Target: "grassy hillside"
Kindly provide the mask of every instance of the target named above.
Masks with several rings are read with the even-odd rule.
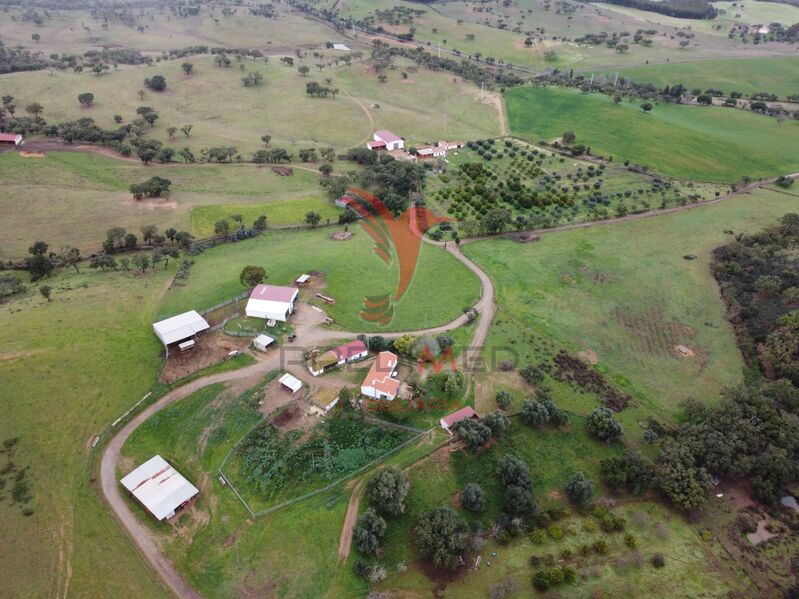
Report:
[[[104,26],[102,13],[85,10],[48,10],[41,27],[30,20],[24,20],[25,8],[9,8],[0,22],[0,36],[8,47],[23,47],[33,51],[65,53],[82,53],[88,50],[119,47],[137,49],[147,54],[197,45],[228,47],[259,47],[264,51],[289,51],[298,46],[323,46],[324,40],[337,38],[336,34],[328,28],[278,6],[279,18],[275,20],[251,16],[246,8],[238,8],[233,15],[223,15],[222,6],[212,7],[204,6],[198,15],[178,18],[167,9],[148,9],[130,12],[134,17],[134,27],[129,26],[117,18],[110,18]],[[33,41],[31,36],[37,32],[41,37],[39,42]]]
[[[361,320],[358,315],[365,296],[376,296],[395,291],[398,277],[396,259],[388,269],[374,253],[372,239],[357,226],[350,226],[355,235],[349,241],[334,241],[330,239],[331,229],[297,232],[271,232],[243,243],[219,246],[204,253],[194,266],[185,286],[173,288],[165,298],[161,311],[162,315],[171,315],[188,309],[209,307],[240,292],[243,288],[239,280],[240,269],[249,264],[260,265],[266,269],[269,284],[288,284],[303,272],[318,271],[324,274],[327,287],[324,293],[336,299],[337,304],[323,306],[339,325],[358,332],[380,329]],[[396,307],[394,319],[388,330],[411,330],[444,324],[460,315],[464,307],[472,305],[479,296],[480,288],[478,279],[452,256],[443,250],[424,244],[414,277],[405,295]]]
[[[799,154],[792,150],[799,145],[799,122],[791,121],[780,124],[777,120],[749,112],[715,107],[702,108],[660,103],[648,114],[641,111],[638,103],[624,102],[616,106],[608,96],[601,94],[582,94],[578,90],[566,89],[523,87],[510,90],[506,95],[510,127],[514,133],[534,139],[553,139],[568,130],[575,131],[578,142],[590,146],[593,153],[611,156],[617,162],[625,160],[645,165],[669,175],[705,180],[733,182],[746,175],[757,178],[774,176],[799,170]]]
[[[752,232],[772,223],[786,212],[799,210],[799,198],[764,190],[713,206],[672,215],[544,236],[539,243],[522,245],[503,239],[464,244],[463,251],[493,276],[503,319],[492,330],[489,346],[522,352],[521,364],[537,360],[538,336],[574,353],[594,352],[600,370],[635,397],[635,409],[622,412],[633,428],[646,414],[673,415],[682,399],[714,401],[721,388],[741,381],[743,364],[708,267],[710,252],[730,238],[723,231]],[[575,397],[574,409],[589,411],[596,403]],[[695,352],[693,357],[682,357],[673,347],[682,343]],[[532,341],[514,332],[519,329],[529,331]]]
[[[763,91],[775,93],[782,99],[792,94],[799,94],[799,57],[775,57],[771,58],[719,60],[651,65],[620,69],[619,75],[636,82],[653,84],[659,87],[681,83],[688,89],[699,88],[704,90],[710,88],[719,89],[727,93],[737,91],[747,94]],[[615,76],[615,72],[598,72],[594,73],[611,78]],[[589,70],[586,74],[590,76],[593,72]]]
[[[159,345],[150,328],[161,291],[172,272],[159,271],[148,275],[87,273],[79,275],[67,272],[46,282],[53,288],[51,303],[43,299],[33,285],[24,296],[0,305],[0,381],[0,440],[20,437],[15,462],[19,468],[30,467],[33,516],[24,517],[7,495],[0,503],[3,533],[0,537],[0,569],[5,597],[48,597],[61,596],[100,597],[137,595],[159,597],[167,595],[110,514],[93,486],[89,458],[91,438],[141,398],[155,381],[160,366]],[[35,576],[30,568],[35,563]]]
[[[187,77],[181,70],[182,60],[164,62],[151,66],[121,68],[98,77],[92,73],[48,72],[19,73],[3,76],[3,93],[13,95],[20,107],[37,100],[45,107],[44,118],[51,122],[89,116],[103,127],[117,128],[112,116],[120,114],[126,123],[136,118],[136,108],[143,105],[153,108],[161,116],[148,136],[179,148],[187,145],[196,151],[208,146],[235,146],[245,154],[264,146],[259,138],[266,133],[272,135],[272,145],[287,147],[291,152],[310,145],[331,146],[341,149],[365,143],[375,129],[388,128],[411,140],[423,142],[447,136],[467,139],[495,134],[498,130],[498,114],[493,106],[475,102],[479,89],[442,72],[408,73],[407,80],[400,77],[407,64],[387,73],[388,79],[384,84],[361,63],[319,69],[315,63],[324,65],[336,57],[330,54],[320,61],[309,54],[302,63],[313,69],[305,78],[297,72],[298,59],[293,68],[282,65],[275,56],[269,63],[247,61],[224,68],[216,66],[211,56],[190,57],[196,72]],[[340,92],[337,97],[312,98],[305,93],[305,83],[315,80],[325,86],[327,77]],[[167,78],[167,90],[160,93],[147,90],[142,100],[139,95],[144,79],[157,74]],[[165,132],[169,126],[181,127],[187,124],[194,125],[190,138],[181,135],[172,143]],[[240,79],[249,72],[260,72],[264,78],[262,85],[245,88]],[[78,93],[92,92],[96,99],[92,108],[84,108],[77,101]]]
[[[98,248],[108,227],[121,226],[138,234],[142,224],[157,224],[162,231],[170,226],[183,230],[190,230],[198,236],[213,234],[213,223],[234,213],[244,213],[248,225],[258,216],[250,217],[251,213],[266,214],[270,226],[282,226],[302,223],[307,210],[316,210],[326,218],[333,218],[337,212],[319,186],[319,174],[296,168],[292,177],[277,176],[269,167],[259,168],[250,164],[152,165],[146,168],[136,161],[128,161],[77,152],[53,152],[42,158],[25,158],[14,152],[0,153],[0,204],[4,208],[0,224],[0,258],[17,258],[25,254],[31,242],[39,238],[48,241],[55,250],[66,244],[75,245],[88,252]],[[144,181],[155,175],[171,179],[173,194],[166,200],[135,202],[127,189],[131,183]],[[208,223],[201,216],[198,222],[191,216],[196,207],[216,219]]]

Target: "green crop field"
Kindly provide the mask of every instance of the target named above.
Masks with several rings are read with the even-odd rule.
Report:
[[[222,245],[207,251],[197,260],[185,285],[173,288],[165,298],[161,311],[163,315],[170,315],[190,309],[208,307],[233,296],[244,289],[238,278],[243,266],[250,264],[261,265],[266,269],[269,284],[290,284],[300,273],[315,271],[323,273],[326,285],[324,293],[336,299],[336,304],[323,306],[339,325],[354,331],[379,330],[378,326],[368,324],[357,316],[365,296],[375,296],[396,291],[399,270],[395,258],[390,269],[374,254],[372,238],[357,226],[351,226],[354,236],[346,241],[336,241],[329,238],[338,227],[314,231],[290,232],[272,231],[244,243]],[[387,330],[399,331],[419,329],[444,324],[460,315],[464,307],[471,306],[480,295],[479,281],[469,270],[444,250],[423,244],[415,274],[407,291],[395,308],[394,318]],[[440,300],[445,289],[446,301]]]
[[[291,177],[278,176],[270,168],[244,164],[153,165],[146,167],[137,162],[75,152],[52,152],[41,158],[25,158],[14,152],[0,153],[0,203],[3,207],[3,217],[0,222],[0,258],[17,258],[25,254],[28,246],[36,239],[47,240],[55,250],[66,244],[76,245],[86,252],[98,249],[108,228],[121,226],[138,234],[141,225],[156,224],[163,230],[171,226],[201,236],[213,234],[213,222],[240,212],[249,226],[259,214],[266,214],[271,226],[301,224],[307,211],[316,210],[325,218],[333,218],[338,212],[319,186],[319,175],[296,167]],[[135,202],[128,190],[131,183],[144,181],[155,175],[171,179],[173,194],[165,200]],[[200,207],[197,217],[192,213]]]
[[[420,71],[402,79],[401,70],[416,68],[409,64],[398,63],[399,69],[387,73],[388,79],[384,84],[361,63],[325,66],[321,72],[316,63],[326,65],[338,57],[330,54],[321,62],[309,55],[301,62],[313,69],[305,78],[298,73],[296,56],[294,67],[283,66],[275,56],[268,64],[247,60],[227,68],[217,66],[210,55],[189,57],[196,70],[188,77],[181,70],[182,59],[149,66],[121,68],[98,77],[94,73],[48,72],[15,73],[3,76],[3,93],[14,96],[20,107],[37,100],[46,108],[43,116],[49,123],[91,116],[101,127],[117,129],[112,117],[118,114],[128,123],[137,117],[136,108],[147,105],[159,113],[159,120],[147,135],[177,148],[188,146],[196,152],[214,146],[234,146],[242,153],[249,154],[263,146],[259,138],[266,133],[272,135],[272,145],[285,147],[291,152],[310,146],[344,149],[370,141],[375,129],[388,128],[409,139],[421,142],[434,141],[446,136],[468,139],[498,133],[498,114],[493,106],[477,102],[478,88],[442,72]],[[306,82],[315,80],[325,86],[327,77],[340,92],[337,97],[311,98],[305,91]],[[160,93],[146,90],[142,100],[137,93],[144,88],[143,80],[158,73],[167,79],[167,90]],[[180,133],[174,141],[169,140],[166,130],[171,126],[179,128],[187,124],[194,125],[189,139]],[[244,87],[241,77],[251,72],[261,73],[265,80],[258,86]],[[76,97],[83,92],[92,92],[96,103],[88,109],[80,105]]]
[[[620,69],[618,74],[637,83],[652,83],[660,88],[670,85],[681,83],[688,89],[717,89],[727,93],[738,91],[744,94],[759,92],[768,92],[777,94],[780,98],[799,93],[799,57],[774,57],[770,58],[717,60],[643,66]],[[593,72],[589,70],[586,75],[596,74],[611,78],[615,76],[615,72]]]
[[[571,353],[594,352],[600,371],[635,397],[635,404],[623,413],[633,427],[645,414],[673,418],[680,401],[690,398],[706,402],[716,401],[721,388],[741,382],[743,364],[718,294],[718,288],[708,269],[710,252],[730,238],[724,231],[754,232],[773,222],[787,212],[799,210],[799,198],[764,190],[715,205],[672,215],[545,236],[538,243],[523,245],[507,240],[482,241],[463,245],[463,251],[491,274],[497,288],[498,302],[511,327],[499,322],[489,339],[489,348],[527,350],[528,336],[513,333],[520,328],[565,348]],[[577,400],[572,407],[585,414],[597,403]],[[683,344],[695,353],[690,357],[680,356],[673,346]],[[510,345],[523,340],[522,347]]]
[[[659,103],[646,115],[637,104],[625,101],[617,105],[604,94],[583,94],[576,90],[566,89],[523,87],[507,91],[506,99],[511,131],[534,140],[558,138],[565,130],[576,132],[577,142],[591,147],[593,153],[613,157],[616,162],[624,160],[646,165],[665,174],[708,181],[733,182],[746,175],[756,178],[771,177],[799,170],[799,154],[792,150],[799,145],[799,121],[782,122],[753,113],[716,107],[705,108]]]
[[[758,24],[763,25],[768,25],[775,22],[783,24],[786,28],[799,21],[799,7],[790,4],[778,2],[757,1],[752,3],[724,2],[714,2],[713,5],[719,10],[724,12],[723,17],[729,18],[752,25]]]

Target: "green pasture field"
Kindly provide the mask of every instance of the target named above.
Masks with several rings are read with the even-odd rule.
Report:
[[[683,399],[715,402],[722,387],[738,384],[742,379],[743,363],[709,269],[710,252],[730,239],[724,231],[753,232],[775,222],[783,213],[799,210],[799,198],[762,190],[714,205],[676,214],[543,236],[538,243],[521,245],[508,240],[487,240],[462,245],[463,251],[493,277],[501,311],[489,337],[487,351],[509,350],[522,356],[521,367],[563,348],[572,354],[594,352],[599,371],[634,397],[634,401],[621,417],[636,441],[642,432],[637,422],[651,416],[672,421]],[[578,394],[566,406],[585,415],[597,405],[595,400]],[[695,352],[693,357],[682,357],[673,347],[682,343]]]
[[[98,273],[82,267],[80,275],[68,270],[39,283],[29,284],[27,293],[0,304],[0,380],[0,439],[20,438],[15,459],[19,467],[30,467],[34,515],[25,518],[7,497],[0,503],[3,533],[0,537],[0,569],[3,573],[3,595],[11,597],[50,597],[65,593],[85,597],[126,596],[132,594],[164,598],[168,595],[110,514],[93,482],[98,455],[89,448],[93,437],[145,395],[155,383],[161,364],[159,343],[151,329],[161,292],[175,270],[171,262],[168,270],[151,271],[144,275],[129,273]],[[52,287],[52,302],[45,301],[36,288],[44,282]],[[31,575],[31,564],[37,564],[35,577]]]
[[[438,47],[460,52],[465,56],[481,55],[509,63],[544,70],[555,68],[586,67],[605,65],[633,65],[670,59],[722,56],[730,52],[740,53],[746,50],[739,42],[727,39],[726,32],[719,32],[710,27],[701,30],[695,40],[699,45],[688,51],[679,48],[679,39],[672,36],[674,28],[646,22],[640,16],[611,11],[616,7],[587,4],[572,5],[574,13],[568,15],[541,0],[515,3],[508,6],[481,4],[455,1],[421,5],[417,3],[389,0],[368,1],[356,0],[343,3],[326,0],[327,9],[335,6],[340,16],[361,19],[378,9],[386,10],[396,6],[426,11],[420,16],[415,17],[412,24],[393,24],[386,21],[375,24],[394,34],[407,33],[412,26],[415,30],[413,39],[427,44],[429,51],[436,53]],[[658,30],[651,47],[631,44],[628,52],[620,54],[604,45],[589,46],[570,41],[589,33],[633,32],[644,26]],[[532,47],[524,46],[525,32],[540,27],[546,33],[535,35]],[[547,52],[554,52],[554,56],[547,56]]]
[[[743,3],[729,2],[714,2],[713,5],[720,11],[726,11],[722,18],[731,19],[752,25],[758,24],[767,25],[776,22],[788,27],[799,21],[799,7],[785,3],[761,1]]]
[[[210,7],[202,6],[200,15],[178,18],[169,10],[147,8],[142,11],[127,11],[136,16],[136,26],[130,27],[117,18],[111,18],[104,28],[102,15],[95,18],[89,10],[48,10],[49,17],[40,25],[21,19],[26,9],[14,7],[3,13],[3,18],[0,22],[0,36],[6,46],[50,53],[83,53],[89,50],[101,50],[105,47],[136,49],[147,55],[159,55],[162,51],[198,45],[213,47],[236,47],[259,48],[263,52],[293,52],[293,48],[323,46],[325,41],[338,39],[338,34],[323,25],[304,18],[296,13],[290,15],[287,7],[277,6],[279,16],[276,20],[251,16],[247,8],[238,7],[235,15],[225,16],[221,7]],[[32,40],[34,32],[41,36],[39,43]],[[145,27],[144,32],[137,29],[138,25]]]
[[[242,213],[248,226],[259,214],[267,214],[269,226],[302,225],[306,211],[315,210],[327,218],[334,218],[337,212],[318,184],[319,175],[296,167],[292,176],[279,176],[268,167],[259,168],[250,164],[142,165],[137,161],[112,158],[79,152],[52,152],[41,158],[25,158],[14,152],[0,153],[0,204],[3,208],[3,217],[0,221],[0,258],[20,258],[35,239],[47,240],[54,250],[66,244],[74,245],[86,252],[98,250],[107,229],[119,225],[140,236],[140,226],[155,223],[162,231],[169,227],[190,231],[197,236],[213,235],[213,223],[234,213]],[[153,176],[159,176],[172,180],[172,194],[168,199],[135,201],[128,190],[131,183],[144,181]],[[199,206],[200,217],[193,216]],[[215,221],[204,220],[202,214]]]
[[[777,94],[780,98],[799,93],[799,57],[774,57],[770,58],[718,60],[652,65],[619,69],[619,75],[638,83],[652,83],[660,88],[681,83],[688,89],[698,88],[703,90],[711,88],[720,90],[728,94],[733,91],[749,94],[757,92],[768,92]],[[598,72],[586,71],[586,75],[596,74],[611,79],[615,76],[615,72]]]
[[[305,215],[310,211],[316,211],[322,218],[322,223],[329,222],[337,222],[341,211],[325,196],[312,197],[255,204],[230,204],[211,206],[205,206],[194,208],[191,213],[191,231],[200,238],[214,235],[214,226],[217,221],[226,219],[235,226],[229,215],[236,214],[242,214],[244,224],[250,224],[262,214],[268,214],[267,226],[276,227],[289,226],[303,224]]]
[[[252,402],[259,385],[236,397],[219,384],[200,390],[149,419],[134,432],[123,449],[124,463],[131,468],[159,452],[197,485],[201,493],[191,510],[180,518],[176,526],[155,523],[138,505],[130,503],[140,520],[150,527],[167,555],[203,595],[209,597],[233,597],[248,594],[261,595],[278,586],[293,597],[328,596],[356,596],[364,593],[363,585],[350,569],[336,568],[336,549],[349,493],[343,485],[332,491],[253,521],[232,491],[218,482],[217,471],[228,451],[262,418]]]
[[[346,241],[333,241],[329,236],[340,227],[294,232],[272,231],[251,240],[218,246],[203,253],[192,268],[185,286],[175,287],[166,295],[161,310],[162,316],[171,315],[190,309],[208,307],[233,296],[244,289],[239,280],[239,275],[243,267],[250,264],[263,266],[267,273],[267,284],[288,285],[301,273],[315,271],[323,273],[326,285],[324,293],[337,300],[333,305],[321,304],[338,325],[357,332],[386,330],[391,331],[414,330],[444,324],[458,317],[464,307],[471,306],[480,295],[479,281],[469,270],[444,250],[423,243],[414,277],[404,296],[395,307],[394,320],[385,328],[366,323],[358,316],[364,297],[392,293],[396,290],[399,270],[395,259],[389,269],[373,252],[373,239],[356,225],[351,227],[354,236]]]
[[[37,100],[46,108],[42,116],[50,123],[91,116],[103,128],[117,129],[113,117],[119,113],[127,124],[136,118],[139,105],[153,108],[161,117],[146,135],[178,149],[188,145],[197,155],[202,148],[232,145],[247,157],[262,146],[261,135],[272,134],[271,146],[281,146],[293,153],[304,147],[334,147],[340,150],[367,143],[375,129],[388,128],[410,140],[435,141],[445,136],[468,139],[498,132],[498,115],[494,106],[478,103],[479,88],[443,72],[420,71],[402,79],[401,71],[415,66],[398,62],[398,69],[387,72],[387,82],[379,83],[376,73],[368,72],[364,63],[334,66],[342,54],[326,50],[322,59],[315,58],[309,53],[293,67],[284,66],[275,56],[269,62],[244,60],[227,68],[217,66],[210,55],[189,57],[196,70],[188,77],[180,68],[185,59],[164,62],[151,66],[127,67],[104,74],[40,71],[2,76],[3,93],[13,95],[20,107]],[[327,86],[326,79],[332,78],[331,86],[341,90],[337,97],[312,98],[305,93],[306,82],[315,81]],[[165,76],[168,88],[162,93],[145,90],[143,80],[158,74]],[[240,80],[249,72],[261,73],[264,78],[261,85],[245,87]],[[189,138],[179,132],[174,142],[168,138],[167,127],[178,127],[194,125]],[[79,104],[76,97],[83,92],[93,92],[96,102],[89,109]],[[312,69],[306,78],[298,74],[297,66],[303,63]],[[144,99],[138,94],[144,88]]]
[[[426,180],[426,200],[430,206],[459,219],[478,219],[491,208],[500,206],[527,217],[533,216],[539,224],[545,222],[550,226],[561,223],[576,222],[616,215],[620,213],[642,211],[711,199],[727,189],[717,185],[675,181],[663,182],[661,178],[647,174],[631,172],[620,164],[610,163],[603,169],[588,161],[562,156],[540,146],[513,139],[500,139],[475,149],[466,147],[448,155],[446,171]],[[507,189],[506,184],[517,177],[524,189],[520,197],[530,199],[537,193],[538,198],[531,207],[501,199],[501,193]],[[465,165],[479,164],[485,174],[482,178],[474,179],[460,170]],[[568,201],[560,199],[565,187]],[[598,191],[602,199],[601,203],[594,201]],[[484,188],[486,193],[477,193]]]
[[[530,565],[530,556],[554,554],[557,561],[562,549],[569,548],[574,556],[567,562],[578,570],[578,584],[558,588],[559,592],[577,596],[597,587],[612,593],[619,591],[668,596],[676,592],[696,598],[709,586],[718,589],[736,584],[724,579],[722,573],[710,567],[709,548],[690,525],[657,503],[638,500],[614,511],[626,519],[628,532],[636,537],[645,562],[642,566],[622,569],[617,566],[620,556],[632,557],[632,551],[623,544],[624,534],[605,534],[596,528],[594,517],[571,514],[557,524],[566,532],[559,542],[547,537],[543,544],[537,544],[525,534],[502,545],[491,539],[481,551],[468,555],[470,566],[478,554],[482,556],[480,568],[449,580],[447,593],[460,597],[486,597],[492,585],[510,573],[517,580],[521,594],[536,593],[531,584],[532,575],[539,569]],[[598,460],[616,454],[621,447],[608,447],[585,436],[583,419],[573,417],[568,430],[537,429],[525,426],[515,419],[504,439],[480,454],[450,453],[445,449],[408,469],[411,484],[406,513],[398,518],[387,519],[388,528],[379,562],[388,572],[388,578],[378,588],[402,595],[416,593],[435,584],[420,570],[413,547],[412,525],[422,512],[443,505],[452,506],[459,491],[469,482],[478,482],[487,493],[487,510],[475,516],[461,510],[463,516],[488,526],[500,511],[500,489],[495,473],[497,461],[508,452],[523,458],[530,468],[536,500],[542,508],[568,505],[563,496],[563,487],[575,471],[581,470],[597,481]],[[606,556],[579,557],[578,547],[600,539],[606,540],[610,549]],[[654,552],[664,553],[669,567],[659,572],[647,562]],[[401,561],[409,567],[406,573],[400,573],[396,567]]]
[[[649,114],[644,113],[637,102],[625,101],[617,105],[605,94],[584,94],[572,89],[524,87],[511,90],[505,95],[511,132],[533,139],[553,139],[568,130],[575,131],[578,142],[590,146],[593,153],[611,156],[617,163],[625,160],[644,165],[668,175],[707,181],[734,182],[746,175],[756,178],[772,177],[796,171],[799,166],[799,154],[792,150],[799,144],[799,122],[789,121],[784,123],[755,113],[717,107],[704,108],[663,103],[657,103]]]

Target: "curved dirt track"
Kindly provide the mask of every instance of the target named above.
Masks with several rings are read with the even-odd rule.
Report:
[[[132,433],[147,419],[166,407],[209,385],[235,381],[259,376],[282,367],[296,372],[296,368],[282,366],[280,352],[275,351],[267,354],[255,364],[238,370],[220,373],[196,379],[174,389],[136,415],[111,437],[102,454],[100,470],[101,488],[104,498],[120,524],[129,535],[140,552],[152,566],[172,592],[183,599],[200,599],[200,595],[189,585],[168,559],[159,551],[148,530],[137,518],[123,498],[117,479],[117,471],[122,448]],[[482,287],[481,297],[475,305],[481,317],[474,331],[472,347],[482,347],[495,312],[493,286],[489,276],[459,252],[454,244],[450,244],[446,249],[479,277]],[[353,335],[343,331],[321,330],[313,326],[297,326],[298,339],[308,346],[338,339]],[[449,323],[437,327],[409,332],[415,335],[437,334],[452,330],[466,323],[468,319],[464,314]],[[352,526],[345,526],[342,531],[342,543],[348,555],[351,540]],[[358,502],[356,498],[353,509],[348,510],[347,520],[356,521]],[[395,337],[404,333],[386,333],[384,337]]]
[[[123,499],[116,477],[122,447],[135,429],[149,417],[171,404],[209,385],[240,380],[267,373],[281,367],[280,352],[270,352],[255,364],[238,370],[211,375],[192,381],[169,392],[133,418],[109,440],[101,459],[101,487],[104,497],[117,519],[130,536],[142,554],[158,573],[173,593],[181,598],[197,599],[201,597],[182,577],[167,558],[159,551],[146,527],[140,523]],[[481,297],[474,306],[480,315],[473,334],[469,356],[479,360],[479,350],[484,344],[496,311],[493,283],[487,274],[462,254],[456,244],[426,241],[444,248],[478,276],[481,282]],[[535,233],[548,233],[615,223],[673,213],[718,203],[732,197],[773,183],[775,178],[757,182],[710,201],[589,223],[566,225],[538,231]],[[312,326],[298,328],[298,338],[306,345],[318,344],[353,335],[347,332],[322,330]],[[341,552],[348,553],[359,500],[358,489],[354,489],[340,541],[339,559],[345,559]],[[447,332],[465,324],[469,319],[463,315],[448,323],[437,327],[409,332],[417,336]],[[396,332],[383,335],[390,338],[404,333]],[[474,362],[464,364],[467,370],[474,367]],[[799,173],[793,173],[790,177],[797,178]],[[463,242],[473,241],[481,238],[474,238]]]

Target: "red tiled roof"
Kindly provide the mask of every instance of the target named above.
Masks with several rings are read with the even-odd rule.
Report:
[[[477,414],[473,408],[467,406],[456,411],[446,416],[442,419],[448,428],[455,424],[457,422],[461,420],[477,417]]]
[[[400,385],[399,381],[391,377],[397,366],[398,357],[391,352],[384,351],[379,353],[375,361],[372,365],[363,383],[364,385],[374,387],[379,393],[387,395],[396,396]]]
[[[349,360],[354,356],[367,351],[366,345],[361,340],[356,340],[337,347],[332,350],[338,357],[340,359]]]
[[[275,285],[258,284],[253,290],[250,295],[250,299],[264,300],[268,301],[283,302],[287,303],[291,302],[298,290],[294,287],[274,286]]]
[[[384,147],[386,146],[386,142],[381,140],[375,140],[377,141],[373,141],[367,142],[367,146],[371,149],[375,148]]]
[[[20,134],[12,133],[0,133],[0,141],[5,142],[16,142],[16,140],[19,135]]]
[[[380,139],[387,143],[401,141],[401,138],[392,132],[388,130],[377,130],[374,135],[375,135]]]

